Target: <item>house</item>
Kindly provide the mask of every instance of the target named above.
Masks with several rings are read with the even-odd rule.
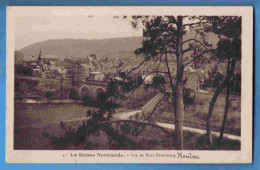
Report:
[[[61,68],[59,67],[66,68],[70,66],[70,65],[71,64],[65,61],[60,61],[60,60],[56,62],[55,65],[55,66]]]
[[[151,75],[143,75],[142,78],[143,78],[145,83],[148,84],[152,84],[154,76],[155,75],[149,74]]]
[[[26,66],[31,66],[32,62],[33,63],[37,64],[38,60],[38,57],[31,55],[27,55],[23,57],[23,65]]]
[[[41,57],[41,61],[45,63],[50,63],[52,65],[56,64],[59,60],[58,56],[54,55],[42,55]]]
[[[67,74],[68,70],[65,68],[61,67],[57,67],[57,70],[59,74],[60,77],[61,75],[63,79],[69,78],[68,77],[68,72]]]
[[[105,76],[103,72],[91,72],[87,78],[87,80],[102,81],[103,81]]]
[[[45,74],[45,78],[56,79],[60,78],[60,74],[59,70],[55,69],[51,69],[45,72],[48,74]]]
[[[201,87],[204,83],[205,77],[203,70],[194,70],[193,68],[189,67],[185,70],[184,71],[184,79],[183,77],[184,83],[184,87],[188,89],[191,89],[192,91],[199,92],[205,92],[206,94],[206,91],[202,90]]]

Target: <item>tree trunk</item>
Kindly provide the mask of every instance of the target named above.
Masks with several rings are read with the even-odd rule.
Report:
[[[75,74],[74,76],[75,73],[73,69],[73,72],[71,76],[72,85],[72,89],[75,90]]]
[[[62,90],[63,86],[62,88],[62,82],[63,78],[62,75],[62,71],[61,71],[60,84],[60,99],[64,98],[63,97],[62,93],[63,95],[63,88]]]
[[[183,83],[182,79],[183,71],[183,52],[182,48],[183,36],[183,18],[182,16],[178,16],[177,19],[177,29],[178,33],[177,44],[177,51],[176,55],[177,59],[177,75],[176,87],[175,92],[176,90],[175,99],[175,143],[176,149],[178,149],[182,150],[183,148],[183,126],[184,114],[183,95]]]
[[[229,60],[229,64],[227,70],[227,88],[226,95],[225,110],[223,117],[223,120],[222,125],[220,130],[220,134],[217,142],[218,147],[220,145],[223,138],[223,136],[225,128],[228,112],[229,106],[229,101],[230,85],[230,80],[233,73],[235,67],[236,61],[237,60],[233,59],[231,69],[229,69],[230,65],[230,58]]]
[[[214,107],[217,99],[220,94],[224,88],[225,88],[227,83],[227,78],[216,90],[213,97],[212,97],[211,101],[209,105],[209,108],[207,118],[207,123],[206,128],[207,134],[206,132],[207,136],[207,140],[208,144],[211,148],[212,144],[212,140],[211,129],[211,120],[213,112]]]
[[[79,80],[79,67],[78,65],[77,76],[77,89],[76,89],[78,92]]]

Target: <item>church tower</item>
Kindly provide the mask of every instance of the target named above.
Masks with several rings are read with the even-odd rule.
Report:
[[[41,57],[42,56],[41,53],[41,48],[39,53],[38,60],[38,65],[42,73],[43,71],[44,73],[44,69],[41,61],[42,60]]]
[[[41,63],[41,55],[42,57],[41,52],[41,48],[39,53],[38,60],[38,65],[42,64]]]

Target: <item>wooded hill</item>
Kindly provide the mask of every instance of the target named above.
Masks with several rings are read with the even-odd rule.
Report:
[[[111,58],[115,57],[126,58],[134,55],[133,51],[141,46],[142,37],[125,37],[123,38],[117,38],[97,40],[79,39],[57,39],[49,40],[32,44],[20,50],[24,55],[38,55],[41,48],[41,50],[43,55],[51,54],[58,56],[61,60],[68,56],[83,57],[87,56],[91,54],[95,54],[99,58],[107,57]]]

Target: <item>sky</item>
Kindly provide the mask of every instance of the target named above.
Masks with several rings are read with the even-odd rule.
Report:
[[[89,11],[83,9],[79,10],[71,9],[65,9],[41,8],[36,11],[31,10],[27,11],[21,10],[16,10],[15,25],[15,49],[18,50],[31,44],[38,42],[44,41],[50,39],[61,39],[65,38],[80,39],[105,39],[119,37],[123,37],[142,36],[142,29],[134,29],[131,25],[130,19],[114,18],[115,15],[111,14],[104,14],[100,13],[92,15]]]
[[[131,24],[131,15],[162,15],[176,12],[180,13],[184,10],[172,10],[164,8],[165,10],[158,11],[152,8],[144,10],[144,8],[140,9],[137,7],[120,8],[114,7],[106,8],[108,7],[56,7],[43,7],[12,7],[8,9],[7,18],[10,17],[14,23],[15,41],[15,50],[19,50],[31,44],[52,39],[106,39],[120,37],[125,37],[142,36],[143,28],[134,29]],[[123,19],[124,14],[129,17],[127,19]],[[119,18],[115,18],[115,16],[119,16]]]

